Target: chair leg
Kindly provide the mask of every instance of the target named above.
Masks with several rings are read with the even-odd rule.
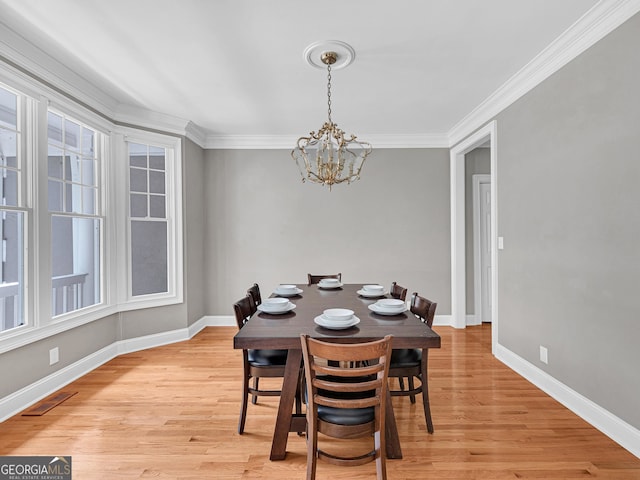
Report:
[[[408,387],[410,391],[413,390],[414,390],[414,380],[412,376],[408,376],[410,377],[407,377],[408,383]],[[410,394],[410,400],[412,404],[415,404],[416,400],[415,398],[415,394]]]
[[[318,441],[317,424],[312,415],[307,414],[307,480],[315,480],[316,475],[317,457],[318,459],[317,450]]]
[[[259,379],[258,377],[254,377],[254,390],[257,391],[259,390]],[[257,404],[257,401],[258,395],[254,393],[252,396],[252,404]]]
[[[249,394],[249,373],[247,367],[245,363],[243,382],[242,393],[241,409],[239,421],[238,426],[238,432],[241,436],[244,432],[245,420],[246,422],[247,405]]]
[[[398,377],[399,387],[401,391],[405,389],[404,384],[404,378],[402,377]]]
[[[423,349],[422,356],[421,369],[421,373],[420,377],[422,393],[423,405],[427,428],[428,433],[433,434],[434,430],[430,409],[430,405],[428,389],[428,375],[427,371],[428,349]]]
[[[380,429],[374,433],[374,448],[376,452],[376,459],[375,457],[377,480],[387,480],[386,469],[386,444],[384,430]]]

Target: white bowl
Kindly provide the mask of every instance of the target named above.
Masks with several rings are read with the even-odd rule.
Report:
[[[341,322],[350,320],[354,316],[354,311],[352,310],[340,308],[333,308],[324,310],[323,315],[326,320],[330,321],[334,321]]]
[[[336,286],[340,283],[338,279],[330,278],[325,278],[327,279],[322,279],[319,281],[319,285],[324,286]]]
[[[385,308],[399,309],[405,306],[405,302],[403,300],[397,299],[380,299],[375,303],[379,306]]]
[[[370,284],[372,285],[363,285],[363,290],[370,293],[383,293],[384,291],[384,286],[375,284]]]
[[[278,286],[276,290],[280,293],[288,294],[292,294],[297,292],[297,289],[296,285],[284,284],[282,284]]]
[[[281,309],[285,307],[289,302],[288,298],[274,297],[272,298],[267,298],[262,301],[262,305],[270,309]]]

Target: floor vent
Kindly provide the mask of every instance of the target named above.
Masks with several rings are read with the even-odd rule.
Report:
[[[58,392],[42,400],[36,404],[26,410],[21,414],[24,416],[40,416],[52,409],[77,393],[78,392]]]

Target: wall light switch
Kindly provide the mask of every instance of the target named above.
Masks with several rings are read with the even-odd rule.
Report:
[[[500,236],[497,238],[498,242],[498,248],[499,250],[503,250],[504,248],[504,238]]]

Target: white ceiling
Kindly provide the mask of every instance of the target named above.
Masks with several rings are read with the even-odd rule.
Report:
[[[332,119],[348,133],[356,133],[361,140],[368,140],[367,135],[445,135],[599,2],[590,0],[326,0],[319,2],[296,0],[0,0],[0,22],[95,86],[112,99],[119,112],[143,109],[191,121],[213,136],[299,136],[318,129],[326,118],[326,72],[305,64],[302,51],[314,41],[341,40],[355,48],[356,58],[348,68],[332,72]]]

